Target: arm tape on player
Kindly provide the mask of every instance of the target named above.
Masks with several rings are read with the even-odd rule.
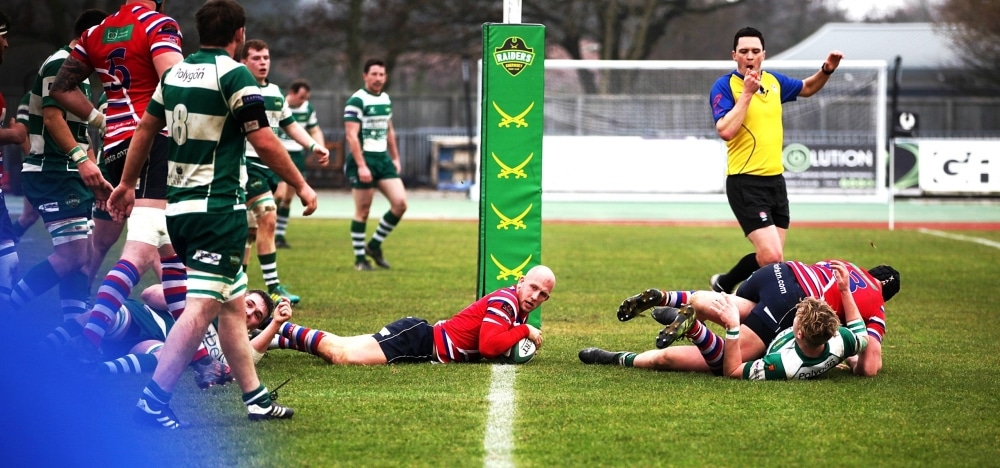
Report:
[[[88,157],[85,150],[81,146],[77,145],[67,154],[69,158],[75,165],[79,165],[88,160]]]
[[[857,350],[856,355],[861,354],[867,347],[869,342],[869,338],[866,332],[859,334],[854,334],[857,341]]]
[[[262,359],[265,354],[266,353],[261,353],[251,346],[252,355],[253,361],[256,365]]]
[[[247,106],[235,116],[237,120],[242,133],[245,135],[257,130],[270,127],[264,107],[259,105]],[[253,121],[257,123],[256,127],[248,124],[253,123]]]
[[[857,334],[866,332],[866,327],[865,323],[860,319],[856,319],[858,320],[853,320],[848,322],[846,326],[852,333]]]

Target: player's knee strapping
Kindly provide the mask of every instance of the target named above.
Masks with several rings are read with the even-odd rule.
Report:
[[[256,226],[256,222],[265,215],[270,212],[274,212],[277,210],[277,206],[273,198],[268,196],[260,198],[252,203],[248,208],[248,211],[252,216],[254,220],[254,227]]]
[[[91,232],[89,221],[82,216],[77,218],[70,218],[46,223],[46,228],[50,234],[54,246],[62,245],[71,242],[81,240],[87,240]]]

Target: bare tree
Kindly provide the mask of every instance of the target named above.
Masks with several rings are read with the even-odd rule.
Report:
[[[545,24],[550,44],[558,44],[573,59],[585,58],[580,46],[584,39],[590,39],[600,45],[597,58],[609,60],[635,60],[648,59],[656,44],[665,37],[669,29],[678,18],[709,14],[720,10],[734,7],[748,0],[564,0],[560,1],[538,0],[524,0],[523,7],[525,20]]]
[[[956,52],[964,64],[971,69],[973,73],[983,81],[993,86],[1000,86],[1000,2],[975,0],[945,0],[938,10],[942,18],[941,25],[952,28]]]
[[[322,43],[324,48],[333,49],[344,71],[342,78],[347,82],[343,89],[355,89],[361,85],[361,67],[366,58],[377,57],[383,59],[390,70],[406,70],[406,76],[439,72],[442,59],[456,67],[462,56],[477,55],[481,48],[481,23],[501,20],[501,4],[495,0],[326,0],[305,6],[301,14],[301,27],[310,31],[309,37],[300,38],[299,52],[314,52],[316,43]],[[406,82],[394,78],[389,84],[395,88]],[[395,78],[404,76],[391,72]]]
[[[721,9],[730,8],[747,0],[566,0],[562,1],[526,0],[522,3],[525,20],[545,24],[549,44],[559,45],[572,59],[585,59],[585,51],[581,49],[587,39],[598,45],[597,58],[608,60],[635,60],[648,59],[655,47],[668,33],[668,28],[680,17],[708,14]],[[578,75],[583,90],[587,93],[598,93],[595,76],[588,70],[579,70]],[[627,73],[615,74],[615,80],[628,81]]]
[[[272,55],[272,81],[283,84],[300,77],[308,78],[320,89],[348,91],[361,86],[361,66],[366,58],[381,57],[392,71],[391,90],[418,93],[460,89],[462,58],[482,56],[482,23],[502,21],[500,0],[318,0],[302,1],[240,0],[248,15],[247,36],[268,41]],[[742,26],[753,25],[766,33],[770,52],[775,53],[801,40],[829,19],[839,19],[826,5],[830,0],[524,0],[522,22],[545,24],[548,48],[570,58],[635,59],[720,59],[728,56],[732,32]],[[68,42],[72,23],[81,0],[5,0],[4,9],[14,17],[18,40],[48,44],[47,51]],[[205,0],[167,0],[165,10],[179,22],[185,38],[184,54],[195,52],[199,43],[192,14]],[[124,0],[84,0],[85,7],[98,7],[110,12],[118,9]],[[595,91],[592,78],[582,78],[588,90]]]
[[[730,9],[721,9],[709,14],[686,17],[676,23],[653,52],[650,58],[673,60],[725,60],[730,57],[733,35],[739,29],[746,26],[753,27],[765,33],[767,54],[773,56],[797,44],[828,22],[845,22],[845,13],[834,7],[831,0],[748,0]]]
[[[0,7],[12,20],[12,25],[17,28],[16,41],[47,45],[46,49],[54,49],[64,45],[71,40],[75,20],[85,9],[99,9],[111,13],[117,11],[121,4],[121,0],[46,0],[42,1],[22,0],[5,0]]]

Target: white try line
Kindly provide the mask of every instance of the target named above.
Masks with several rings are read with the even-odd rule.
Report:
[[[1000,242],[992,241],[992,240],[955,234],[925,228],[921,228],[917,231],[922,233],[951,239],[975,243],[995,248],[1000,249]]]
[[[485,456],[484,461],[484,468],[513,468],[514,464],[512,459],[513,443],[513,427],[516,411],[514,387],[516,365],[493,364],[492,369],[492,381],[488,397],[489,403],[489,410],[484,439]]]

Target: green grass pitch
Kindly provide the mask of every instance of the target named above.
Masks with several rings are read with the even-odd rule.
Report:
[[[711,274],[725,270],[750,249],[736,227],[681,227],[547,223],[543,229],[543,261],[555,271],[558,281],[551,300],[542,307],[545,344],[533,361],[516,369],[512,461],[517,467],[590,466],[995,466],[1000,458],[998,309],[995,300],[1000,249],[903,230],[791,228],[785,258],[808,261],[842,257],[866,268],[885,261],[901,271],[902,291],[888,305],[883,370],[877,378],[861,379],[837,370],[815,381],[751,383],[695,374],[658,372],[580,364],[576,353],[585,346],[637,351],[651,349],[659,326],[646,316],[621,324],[613,314],[622,298],[646,288],[704,289]],[[279,401],[297,410],[292,421],[248,423],[235,385],[199,392],[188,370],[176,391],[172,406],[181,419],[194,425],[178,434],[141,429],[148,442],[138,450],[159,452],[174,466],[395,466],[484,467],[484,433],[488,414],[491,365],[482,364],[334,367],[308,354],[273,350],[257,365],[260,376],[272,387],[292,376]],[[353,272],[347,220],[311,220],[295,218],[287,235],[292,249],[278,251],[282,283],[303,299],[292,321],[344,335],[373,333],[390,321],[410,314],[433,321],[451,316],[475,298],[477,223],[464,221],[403,221],[383,246],[392,270]],[[125,424],[146,376],[116,377],[120,384],[97,400],[110,420]],[[38,225],[31,232],[37,240],[22,247],[22,273],[49,252],[46,234]],[[255,259],[250,266],[251,286],[263,286]],[[33,316],[41,326],[59,323],[56,317]],[[961,234],[997,240],[996,233],[971,232]]]

